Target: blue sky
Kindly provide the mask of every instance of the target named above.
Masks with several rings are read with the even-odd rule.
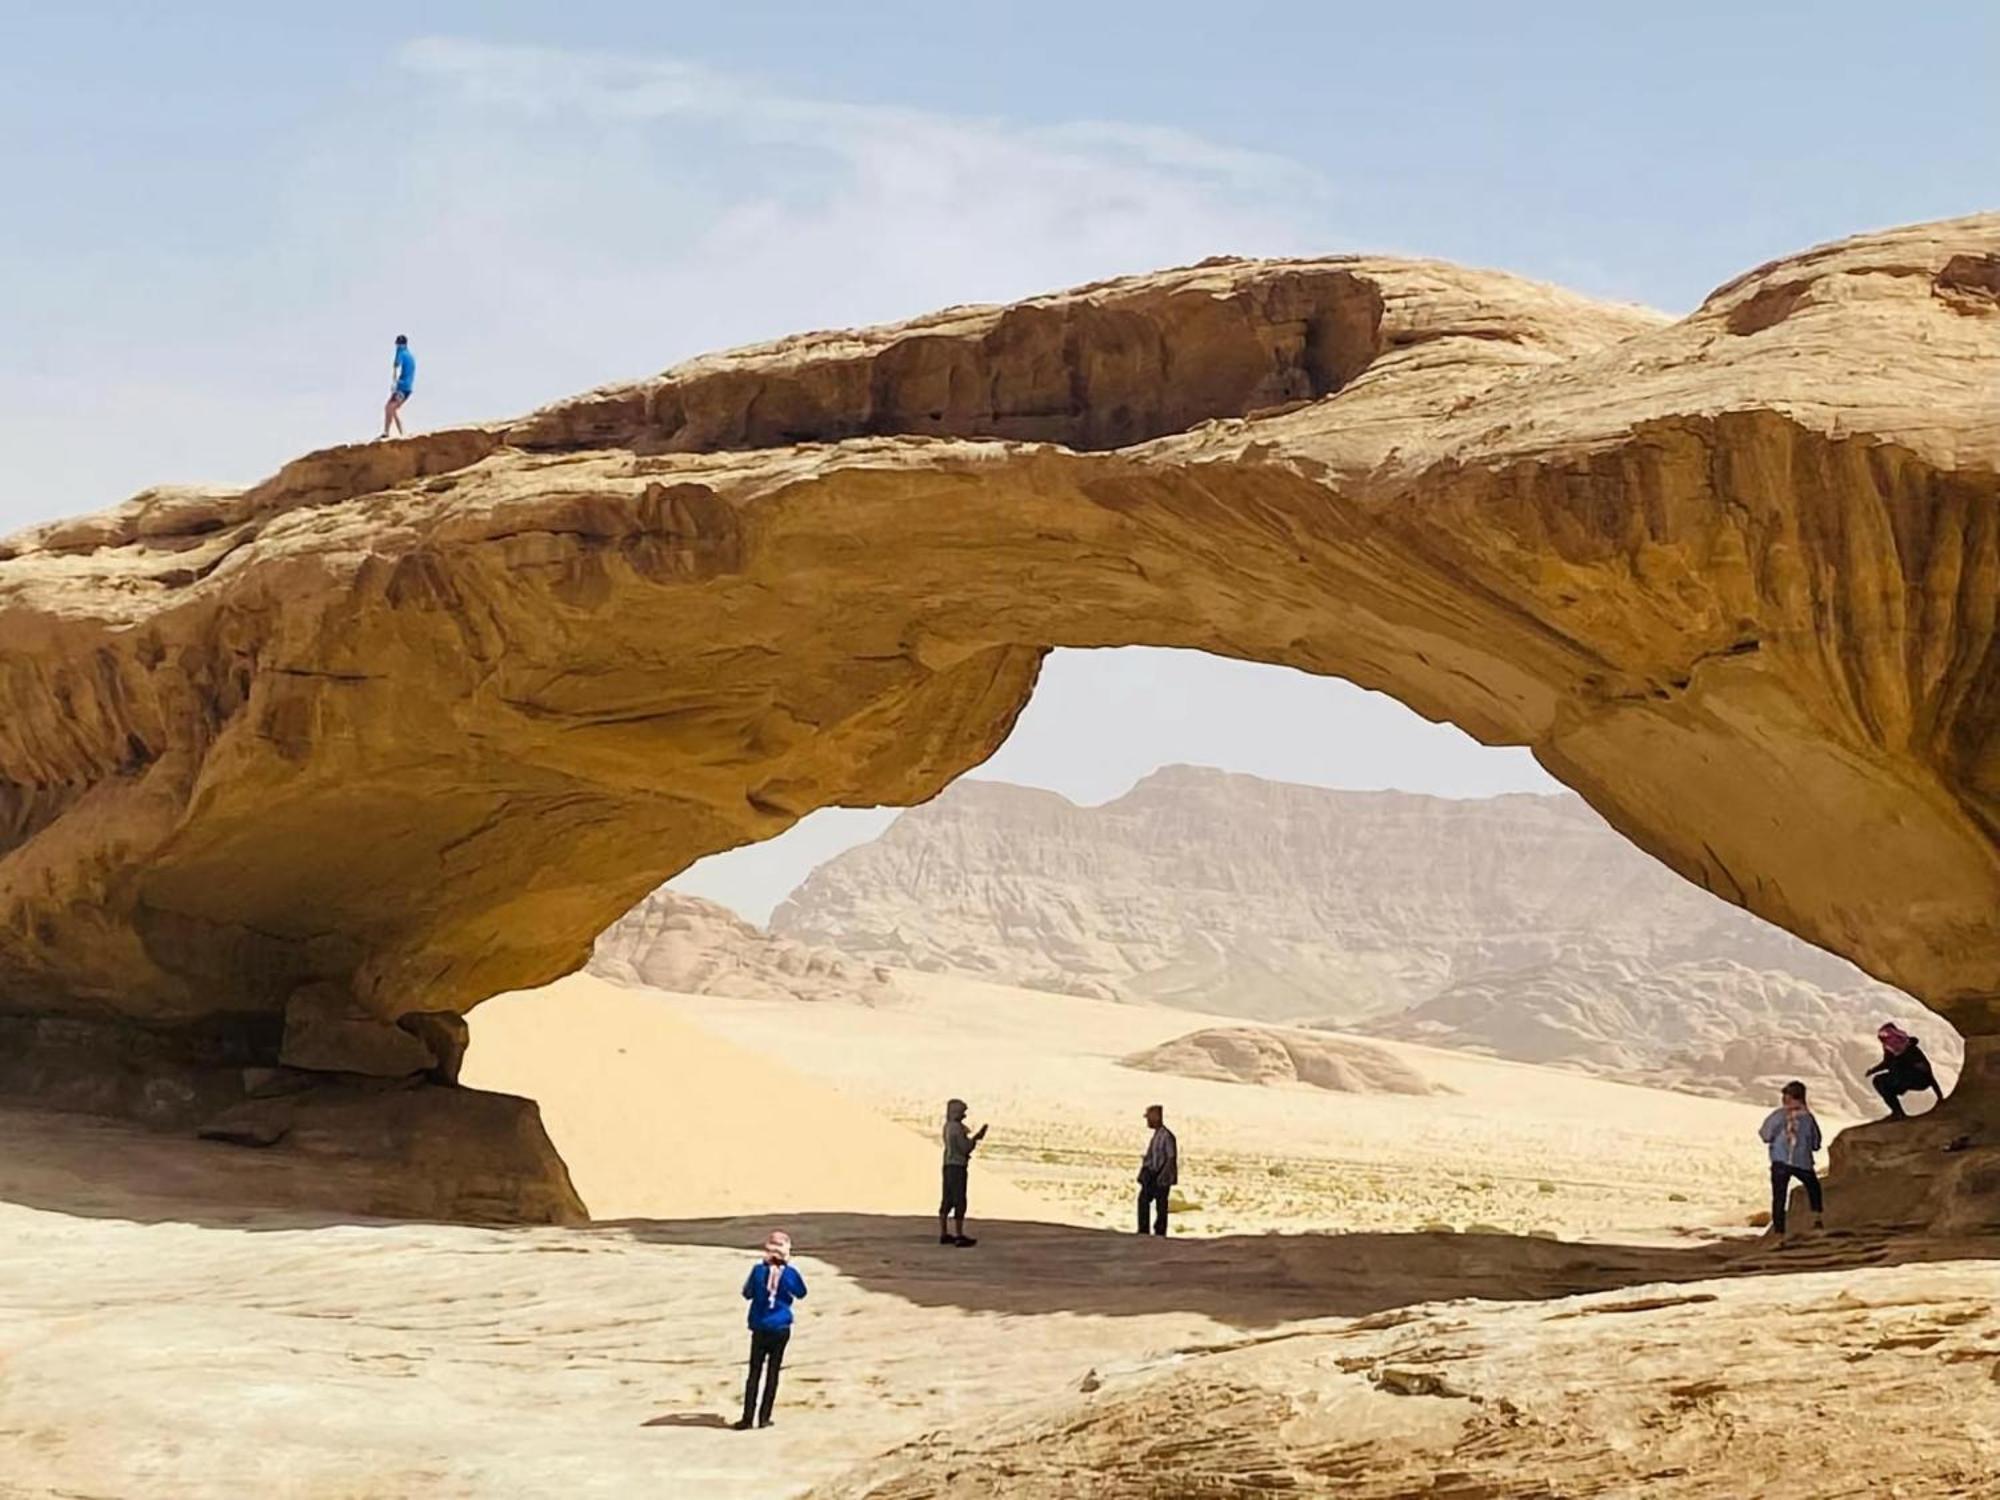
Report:
[[[1222,251],[1397,249],[1504,267],[1675,310],[1758,260],[1869,226],[1968,211],[2000,197],[2000,8],[1979,5],[1739,4],[1620,5],[1056,4],[417,4],[366,9],[210,3],[26,5],[0,5],[0,265],[1,527],[109,502],[159,479],[249,481],[295,450],[368,430],[389,335],[409,330],[426,362],[417,420],[493,416],[725,343],[995,297]]]
[[[1398,250],[1493,265],[1676,311],[1758,261],[1864,228],[1966,212],[2000,201],[2000,7],[1972,4],[1490,4],[910,4],[415,4],[366,8],[217,4],[0,3],[0,530],[113,502],[153,481],[250,482],[295,452],[373,431],[394,332],[408,332],[423,364],[412,426],[497,416],[722,345],[1025,293],[1214,254]],[[1209,759],[1338,785],[1402,783],[1456,793],[1545,784],[1531,766],[1396,734],[1448,735],[1337,684],[1240,678],[1154,652],[1063,665],[1022,730],[995,767],[1090,798],[1159,760]],[[1232,752],[1177,705],[1236,690],[1245,731]],[[1126,743],[1078,757],[1096,703],[1123,700]]]

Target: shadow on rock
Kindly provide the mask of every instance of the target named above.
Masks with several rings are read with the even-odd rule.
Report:
[[[1497,1234],[1393,1233],[1268,1234],[1158,1240],[1129,1233],[1032,1222],[986,1222],[970,1250],[938,1245],[933,1218],[805,1213],[784,1219],[800,1255],[827,1263],[870,1290],[899,1296],[918,1305],[1010,1314],[1076,1313],[1118,1317],[1189,1311],[1247,1330],[1320,1317],[1361,1317],[1416,1303],[1461,1299],[1544,1300],[1647,1284],[1996,1254],[1995,1242],[1876,1237],[1840,1233],[1798,1238],[1782,1250],[1773,1239],[1685,1248],[1606,1245]],[[766,1217],[671,1221],[636,1220],[598,1226],[662,1245],[753,1247],[771,1225]]]

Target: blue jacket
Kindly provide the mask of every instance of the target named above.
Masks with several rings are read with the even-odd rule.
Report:
[[[1792,1140],[1786,1138],[1786,1115],[1783,1109],[1772,1111],[1760,1128],[1759,1135],[1767,1143],[1771,1162],[1809,1170],[1814,1167],[1814,1154],[1822,1145],[1821,1131],[1815,1118],[1807,1111],[1798,1112]]]
[[[743,1296],[749,1301],[748,1328],[758,1331],[771,1331],[789,1328],[793,1321],[792,1303],[807,1296],[807,1287],[799,1271],[788,1265],[781,1270],[775,1301],[769,1294],[769,1262],[760,1260],[753,1268],[743,1286]]]

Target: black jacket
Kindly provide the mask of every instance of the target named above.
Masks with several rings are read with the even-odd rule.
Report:
[[[1925,1088],[1934,1087],[1934,1072],[1917,1039],[1913,1037],[1901,1054],[1892,1054],[1885,1047],[1882,1061],[1868,1070],[1868,1075],[1886,1074],[1894,1081],[1913,1083]]]

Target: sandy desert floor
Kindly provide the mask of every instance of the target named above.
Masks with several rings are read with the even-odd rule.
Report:
[[[0,1113],[0,1496],[128,1497],[913,1496],[1693,1496],[1992,1495],[2000,1442],[2000,1246],[1805,1236],[1785,1250],[1744,1234],[1672,1243],[1675,1222],[1742,1221],[1743,1129],[1754,1110],[1468,1060],[1419,1059],[1458,1092],[1423,1100],[1353,1098],[1126,1075],[1110,1058],[1198,1022],[1176,1013],[1099,1015],[1075,1002],[999,1016],[990,992],[943,990],[894,1013],[727,1002],[684,1002],[573,979],[556,993],[499,1002],[473,1044],[488,1071],[542,1066],[583,1083],[544,1102],[587,1196],[622,1219],[568,1230],[339,1222],[189,1203],[249,1192],[273,1155],[71,1119]],[[1213,1232],[1160,1242],[1122,1232],[1129,1113],[1158,1094],[1177,1113],[1200,1194],[1222,1160],[1295,1162],[1314,1189],[1283,1176],[1229,1210],[1248,1229],[1297,1211],[1349,1232]],[[996,1123],[983,1201],[1055,1202],[1030,1218],[988,1218],[975,1250],[938,1247],[927,1213],[936,1148],[870,1105],[922,1117],[941,1069]],[[809,1285],[773,1430],[731,1433],[744,1340],[739,1284],[776,1217],[794,1232]],[[1412,1232],[1463,1179],[1475,1184],[1464,1218],[1517,1210],[1545,1234]],[[1354,1191],[1370,1161],[1385,1183],[1380,1198]],[[1649,1243],[1603,1243],[1619,1223]]]
[[[479,1010],[467,1081],[535,1096],[586,1200],[597,1215],[740,1213],[781,1205],[922,1213],[934,1204],[942,1100],[957,1093],[994,1127],[974,1172],[975,1212],[1119,1228],[1130,1221],[1145,1104],[1162,1102],[1180,1140],[1185,1211],[1175,1225],[1186,1234],[1441,1227],[1668,1241],[1741,1233],[1769,1194],[1756,1127],[1766,1111],[1741,1104],[1613,1083],[1580,1074],[1391,1042],[1372,1042],[1447,1091],[1423,1097],[1225,1083],[1133,1070],[1117,1060],[1191,1030],[1242,1022],[1167,1008],[1113,1004],[929,975],[899,975],[905,1002],[888,1007],[678,996],[575,977],[545,991],[505,997]],[[792,1197],[731,1167],[719,1183],[679,1157],[692,1119],[754,1132],[773,1120],[785,1147],[760,1153]],[[620,1080],[620,1069],[661,1077],[653,1049],[684,1049],[698,1064],[677,1072],[673,1091]],[[588,1007],[590,1026],[565,1028],[564,1007]],[[901,1123],[920,1150],[881,1131],[883,1116]],[[1850,1121],[1824,1115],[1828,1136]]]
[[[2000,1458],[2000,1265],[1965,1257],[1997,1248],[1826,1240],[1780,1252],[1756,1244],[1621,1248],[1492,1235],[1264,1235],[1160,1241],[1066,1225],[997,1222],[976,1251],[937,1247],[924,1220],[865,1214],[793,1216],[809,1285],[773,1430],[731,1433],[743,1341],[738,1288],[764,1220],[632,1221],[573,1230],[288,1222],[270,1214],[148,1222],[155,1150],[119,1131],[0,1115],[8,1187],[47,1193],[64,1172],[94,1177],[100,1215],[0,1207],[0,1495],[48,1497],[343,1497],[1143,1495],[1984,1495]],[[1939,1263],[1890,1265],[1915,1252]],[[118,1203],[107,1183],[134,1179]]]

